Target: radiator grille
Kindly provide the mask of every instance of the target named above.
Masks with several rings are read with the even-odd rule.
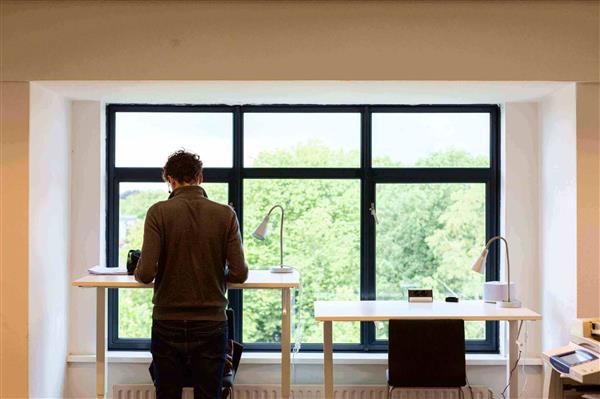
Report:
[[[493,399],[493,394],[487,387],[475,386],[470,390],[464,387],[461,394],[455,389],[395,389],[393,395],[393,399]],[[334,399],[386,399],[386,387],[377,385],[337,385],[334,391]],[[280,385],[236,385],[234,393],[234,399],[275,399],[280,397]],[[113,399],[155,399],[154,385],[148,384],[120,384],[113,386]],[[294,385],[291,394],[292,399],[324,399],[322,385]],[[185,388],[182,399],[193,399],[193,390]]]

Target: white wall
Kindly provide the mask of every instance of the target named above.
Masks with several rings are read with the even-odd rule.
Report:
[[[68,338],[69,308],[69,289],[70,275],[69,271],[70,199],[70,105],[68,100],[32,83],[30,97],[30,174],[29,187],[30,193],[29,216],[29,396],[34,398],[45,397],[60,397],[64,392]]]
[[[73,166],[71,174],[71,229],[70,260],[70,282],[86,274],[89,267],[104,263],[105,197],[106,186],[104,180],[105,170],[103,158],[105,144],[102,104],[95,101],[73,101],[71,122],[72,132],[72,142],[71,161]],[[69,353],[95,353],[95,290],[69,287],[71,297],[70,310],[71,311]]]
[[[538,105],[534,103],[507,103],[504,109],[502,191],[504,204],[502,225],[506,227],[504,232],[510,240],[513,278],[520,283],[519,299],[527,306],[540,311],[538,236],[538,154],[539,146]],[[74,101],[73,106],[73,187],[72,194],[73,212],[72,227],[73,235],[71,259],[72,277],[77,277],[84,273],[87,266],[98,262],[103,257],[104,227],[98,227],[104,220],[104,200],[102,196],[106,188],[103,176],[104,165],[101,155],[104,149],[104,133],[100,122],[103,105],[99,102],[88,101],[82,102]],[[95,330],[94,309],[94,291],[72,288],[70,353],[75,354],[93,354]],[[340,365],[334,370],[337,383],[356,384],[385,384],[385,364],[367,366],[360,364]],[[67,397],[81,397],[93,391],[95,373],[93,363],[68,363],[68,385],[66,393]],[[244,361],[236,381],[241,384],[276,384],[280,380],[279,364],[260,364]],[[136,362],[109,364],[109,387],[116,383],[150,383],[146,363]],[[504,386],[505,365],[470,365],[467,370],[471,385],[489,385],[498,395]],[[322,384],[322,366],[314,364],[302,364],[297,366],[297,384]],[[525,367],[528,377],[526,397],[537,398],[542,394],[542,367],[535,365]],[[526,349],[526,357],[538,357],[540,353],[540,326],[530,322],[528,326],[529,339]],[[526,382],[521,378],[520,385]]]
[[[538,105],[535,101],[527,103],[507,103],[503,108],[503,128],[501,166],[502,170],[501,187],[502,234],[506,237],[510,245],[511,279],[517,283],[516,297],[525,306],[539,312],[541,311],[540,283],[539,275],[540,271],[538,245],[539,219],[538,215],[539,169],[539,138]],[[536,322],[528,325],[528,333],[527,356],[539,356],[541,340],[540,336],[541,324]],[[506,279],[504,250],[502,247],[502,279]]]
[[[542,310],[543,317],[542,350],[565,345],[569,338],[569,331],[576,318],[576,277],[577,267],[576,222],[577,218],[576,197],[576,127],[575,86],[569,85],[544,98],[540,105],[540,169],[539,212],[540,224],[539,249],[541,264]]]

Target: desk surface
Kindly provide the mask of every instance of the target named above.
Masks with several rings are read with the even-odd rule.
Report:
[[[316,301],[314,307],[316,320],[323,321],[381,321],[393,319],[444,319],[483,320],[541,320],[541,315],[527,308],[498,308],[495,304],[491,304],[480,301],[461,301],[457,303],[450,303],[437,301],[430,303],[409,303],[405,301]]]
[[[246,282],[239,284],[229,284],[228,288],[233,289],[261,288],[268,289],[295,288],[299,286],[299,274],[296,270],[292,273],[272,273],[268,270],[250,270]],[[86,287],[123,288],[152,288],[154,284],[143,284],[136,281],[133,276],[125,275],[95,275],[89,274],[72,282],[72,286]]]

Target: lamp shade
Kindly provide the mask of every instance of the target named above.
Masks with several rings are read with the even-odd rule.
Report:
[[[268,233],[269,218],[268,214],[259,225],[253,233],[253,237],[259,240],[265,240],[266,237]]]
[[[486,247],[483,251],[478,259],[474,262],[472,266],[472,270],[479,273],[483,273],[483,266],[487,257],[489,251]]]

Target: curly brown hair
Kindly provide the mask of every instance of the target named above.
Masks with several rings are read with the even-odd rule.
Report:
[[[167,176],[170,177],[180,183],[194,183],[202,177],[202,170],[203,164],[198,154],[186,151],[184,148],[171,154],[163,168],[163,179],[167,182]]]

